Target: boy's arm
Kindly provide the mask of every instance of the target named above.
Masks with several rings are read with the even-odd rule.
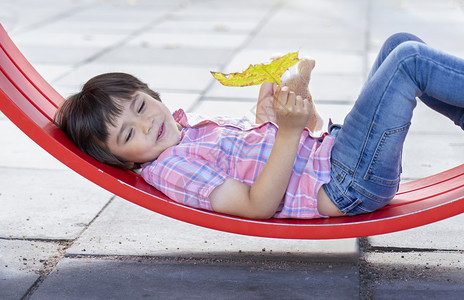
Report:
[[[250,218],[263,219],[272,217],[284,196],[289,182],[299,144],[301,133],[305,126],[308,120],[310,111],[307,99],[303,99],[297,96],[284,87],[281,91],[276,92],[279,96],[274,98],[273,107],[279,127],[274,145],[269,158],[257,179],[251,187],[233,179],[228,179],[221,185],[215,188],[209,197],[214,211]]]

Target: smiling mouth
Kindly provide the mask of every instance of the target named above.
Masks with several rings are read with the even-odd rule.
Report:
[[[165,126],[163,122],[160,127],[159,132],[157,138],[157,140],[161,139],[164,135],[165,131]]]

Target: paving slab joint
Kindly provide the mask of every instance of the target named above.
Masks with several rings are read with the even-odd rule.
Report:
[[[335,256],[331,255],[320,255],[288,254],[290,255],[279,254],[271,256],[267,255],[259,255],[255,253],[246,254],[228,253],[206,253],[208,254],[201,253],[195,254],[189,253],[178,255],[134,255],[90,254],[71,254],[67,253],[64,257],[66,258],[85,259],[98,259],[103,260],[108,259],[115,260],[145,262],[152,262],[156,261],[161,262],[165,261],[174,262],[190,262],[194,261],[198,262],[223,263],[249,263],[253,262],[268,263],[272,264],[277,263],[295,263],[316,264],[339,265],[358,265],[358,257],[354,258],[352,255],[348,256],[339,255]]]
[[[71,246],[74,241],[52,241],[48,240],[47,242],[57,244],[58,248],[57,254],[52,256],[48,259],[41,261],[43,266],[38,272],[39,277],[37,279],[30,287],[20,299],[23,300],[29,299],[33,294],[37,290],[41,284],[49,275],[55,268],[57,264],[61,261],[61,259],[65,257],[66,250]],[[35,241],[37,240],[26,239],[29,241]]]
[[[393,247],[373,246],[369,246],[369,248],[367,248],[367,252],[377,252],[382,253],[393,252],[398,253],[419,252],[439,252],[458,253],[462,253],[463,251],[464,250],[456,249],[457,250],[451,249],[429,248],[422,248],[416,247],[418,248],[404,247]]]
[[[38,241],[57,244],[58,248],[57,254],[48,259],[43,261],[43,267],[38,271],[39,275],[38,279],[36,280],[21,298],[21,300],[25,300],[29,299],[45,280],[53,271],[61,260],[66,257],[66,252],[73,244],[101,214],[115,198],[116,196],[110,197],[110,199],[95,216],[82,230],[75,239],[71,240],[61,240],[39,239],[20,239],[23,240],[34,241]]]
[[[373,290],[372,278],[369,266],[366,259],[366,255],[370,249],[370,245],[367,237],[358,238],[359,248],[358,273],[359,279],[359,300],[366,300],[373,299]]]

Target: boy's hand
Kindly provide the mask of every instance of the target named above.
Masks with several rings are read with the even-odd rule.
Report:
[[[265,122],[270,121],[275,123],[276,121],[275,113],[273,109],[274,94],[277,84],[269,82],[266,82],[261,85],[260,89],[257,103],[256,108],[256,123],[261,124]]]
[[[288,87],[284,86],[282,89],[278,88],[275,92],[274,97],[273,108],[276,116],[276,120],[279,127],[279,131],[283,131],[288,133],[301,134],[307,123],[310,117],[311,107],[308,99],[304,99],[300,96],[298,96],[292,91],[290,91]]]

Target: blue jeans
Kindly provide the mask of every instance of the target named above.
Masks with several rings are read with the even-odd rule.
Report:
[[[352,109],[345,119],[342,126],[334,125],[329,132],[336,137],[332,152],[331,181],[323,187],[330,198],[342,212],[348,215],[355,215],[373,211],[387,205],[397,192],[400,181],[402,152],[404,141],[411,123],[410,124],[417,96],[428,106],[451,119],[454,123],[464,129],[464,60],[431,48],[418,38],[411,34],[401,33],[392,36],[385,42],[376,60],[364,86]]]

